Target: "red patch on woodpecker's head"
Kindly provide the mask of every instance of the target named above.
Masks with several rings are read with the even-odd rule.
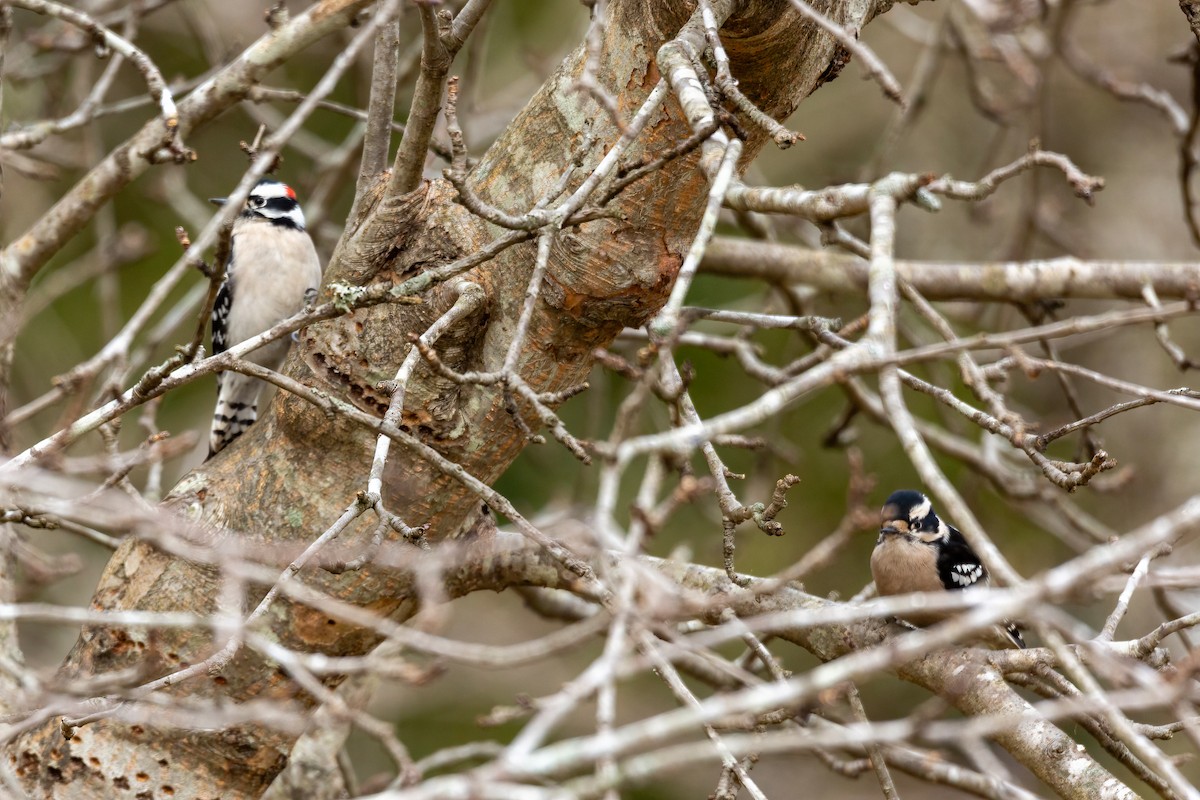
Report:
[[[290,198],[293,200],[297,200],[297,196],[294,190],[289,186],[285,185],[285,189],[288,196]]]

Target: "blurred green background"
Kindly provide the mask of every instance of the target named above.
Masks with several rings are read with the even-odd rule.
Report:
[[[866,179],[895,169],[972,179],[1021,155],[1033,136],[1108,182],[1093,208],[1076,199],[1058,173],[1046,171],[1010,182],[982,205],[948,202],[936,216],[906,206],[899,216],[898,256],[910,259],[974,261],[1062,255],[1131,260],[1197,260],[1182,218],[1176,140],[1165,117],[1144,106],[1119,102],[1075,77],[1047,52],[1050,40],[1034,31],[1017,40],[1046,80],[1040,95],[992,63],[987,74],[1007,97],[1033,97],[1001,122],[982,116],[971,102],[971,73],[957,54],[946,50],[917,120],[877,162],[879,144],[898,110],[854,62],[804,104],[788,123],[808,140],[787,151],[766,150],[746,175],[749,183],[815,186]],[[247,165],[237,142],[253,138],[261,120],[280,120],[293,106],[277,102],[234,110],[188,138],[197,163],[156,168],[129,187],[37,278],[31,300],[120,231],[150,242],[147,255],[70,291],[29,320],[18,339],[10,407],[17,408],[48,391],[54,379],[99,350],[181,252],[172,232],[178,224],[196,233],[209,211],[200,200],[228,193]],[[775,481],[790,471],[802,479],[780,519],[788,534],[775,540],[745,525],[739,533],[738,568],[763,575],[785,569],[838,524],[846,508],[846,455],[820,444],[846,403],[839,390],[818,392],[751,433],[773,444],[769,451],[724,450],[729,467],[749,477],[733,486],[743,502],[768,500]],[[455,64],[464,84],[463,122],[472,150],[481,153],[586,30],[588,11],[580,4],[559,0],[496,1],[478,35]],[[394,722],[415,757],[483,735],[508,740],[516,724],[480,734],[474,718],[522,693],[537,696],[553,692],[599,652],[599,642],[552,662],[501,673],[455,667],[425,686],[387,685],[370,711]],[[1073,501],[1120,532],[1167,511],[1197,490],[1196,457],[1200,421],[1179,409],[1159,405],[1115,417],[1096,430],[1106,448],[1131,475],[1125,489],[1107,495],[1083,488]],[[1070,32],[1075,45],[1123,79],[1148,82],[1184,102],[1190,91],[1187,70],[1167,60],[1192,38],[1175,4],[1112,0],[1079,8]],[[213,58],[224,62],[264,31],[262,3],[179,1],[147,17],[137,40],[171,80],[200,76]],[[33,179],[7,159],[0,208],[0,236],[6,244],[18,236],[97,160],[140,126],[150,113],[144,106],[48,141],[33,152],[53,179]],[[4,97],[4,125],[70,114],[91,86],[104,63],[43,51],[33,32],[69,37],[72,32],[17,11]],[[352,199],[356,159],[323,163],[354,130],[355,121],[328,111],[315,113],[278,173],[308,201],[327,176],[343,176],[323,201],[313,233],[327,258]],[[591,505],[597,476],[553,443],[528,448],[497,486],[528,516]],[[940,461],[1015,567],[1029,576],[1069,558],[1070,550],[1009,506],[986,480],[946,458]],[[1060,347],[1063,358],[1129,380],[1164,389],[1187,383],[1144,328],[1072,339]],[[913,8],[899,5],[862,35],[906,86],[953,3],[940,0]],[[496,598],[475,596],[453,604],[446,633],[474,641],[518,641],[550,629],[509,593]],[[857,781],[835,776],[812,757],[766,757],[753,773],[767,792],[789,797],[800,781],[821,797],[872,797],[878,790],[869,774]],[[763,390],[731,360],[684,348],[696,372],[691,394],[705,417],[742,405]],[[682,510],[648,545],[659,556],[685,546],[701,564],[721,564],[721,529],[715,500],[707,498]],[[854,426],[868,472],[877,480],[871,505],[916,479],[890,432],[860,418]],[[36,544],[54,552],[77,552],[84,563],[75,578],[28,590],[27,599],[84,604],[108,552],[73,537],[37,531]],[[628,385],[618,376],[596,369],[589,391],[561,409],[569,429],[585,437],[605,437]],[[700,276],[689,298],[690,304],[783,312],[779,297],[758,283]],[[865,529],[826,571],[807,579],[809,591],[849,597],[869,580],[868,556],[875,536]],[[169,394],[158,413],[158,425],[174,434],[206,432],[215,389],[210,379]],[[1014,376],[1011,395],[1015,409],[1048,429],[1073,419],[1051,376],[1034,381]],[[319,43],[269,77],[265,85],[304,91],[315,83],[353,30]],[[51,671],[74,640],[75,630],[24,625],[23,642],[30,662]],[[877,719],[903,713],[926,698],[918,689],[886,679],[862,687],[868,710]],[[626,796],[639,798],[703,797],[716,782],[716,767],[670,778]],[[622,720],[673,705],[663,685],[645,677],[621,687]],[[944,304],[960,332],[1024,324],[1013,309]],[[56,405],[14,431],[17,449],[50,434],[73,408]],[[793,332],[756,334],[770,363],[784,363],[807,349]],[[370,56],[338,86],[332,100],[365,107]],[[386,756],[368,737],[354,734],[352,754],[363,777],[388,768]],[[851,319],[865,309],[864,298],[816,295],[814,312]],[[1171,324],[1172,336],[1190,353],[1200,352],[1200,326],[1188,318]],[[154,349],[150,363],[160,362],[190,335],[194,313]],[[145,89],[137,73],[126,65],[108,99],[138,96]],[[1089,385],[1079,386],[1086,414],[1124,398]],[[1157,619],[1137,601],[1121,631],[1142,634]],[[204,457],[201,444],[168,467],[164,488]],[[812,229],[780,220],[781,241],[810,241]],[[903,796],[952,795],[899,777]],[[790,669],[803,670],[813,659],[793,647],[779,650]],[[922,372],[968,396],[944,364]],[[122,442],[130,448],[145,438],[133,416],[125,422]],[[947,416],[922,397],[909,396],[913,409],[935,420]],[[1102,623],[1109,602],[1076,609],[1093,626]],[[666,426],[667,412],[655,406],[645,415],[644,430]],[[1021,237],[1032,207],[1048,232]],[[1061,314],[1097,312],[1104,304],[1073,301]],[[403,24],[403,47],[412,43],[417,19],[410,13]],[[396,113],[404,118],[412,80],[402,83]],[[203,280],[197,273],[173,294],[176,302]],[[1054,453],[1073,458],[1078,442],[1068,438]],[[960,420],[947,419],[950,429],[978,439]],[[583,732],[593,723],[585,714],[566,730]],[[1195,548],[1184,548],[1172,558],[1194,563]],[[702,323],[697,329],[728,333],[729,327]],[[93,452],[98,443],[88,440],[72,452]],[[865,236],[865,220],[847,226]],[[613,347],[630,356],[636,343]],[[737,233],[730,219],[718,232]]]

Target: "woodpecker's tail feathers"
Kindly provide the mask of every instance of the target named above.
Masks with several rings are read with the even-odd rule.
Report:
[[[1011,645],[1019,649],[1024,649],[1027,647],[1020,629],[1015,623],[1005,620],[1002,624],[1004,633]]]
[[[219,394],[213,417],[210,439],[209,459],[242,434],[257,420],[257,402],[260,388],[256,379],[234,373],[222,373],[219,385]]]

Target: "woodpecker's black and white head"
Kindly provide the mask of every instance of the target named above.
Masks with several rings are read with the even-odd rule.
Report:
[[[931,501],[923,493],[913,490],[899,490],[889,496],[881,511],[881,538],[888,535],[898,535],[929,543],[945,540],[949,535],[950,528],[937,515],[933,509]]]
[[[289,185],[265,177],[252,189],[240,214],[241,219],[264,220],[283,227],[303,231],[305,227],[305,219],[295,192]],[[213,198],[209,201],[218,205],[224,205],[228,198]]]

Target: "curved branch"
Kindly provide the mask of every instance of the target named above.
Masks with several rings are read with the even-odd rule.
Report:
[[[59,19],[84,29],[98,42],[127,58],[144,76],[150,93],[159,105],[163,124],[169,129],[174,129],[178,124],[178,111],[171,93],[159,69],[143,51],[131,42],[82,12],[49,0],[6,0],[5,4]]]

